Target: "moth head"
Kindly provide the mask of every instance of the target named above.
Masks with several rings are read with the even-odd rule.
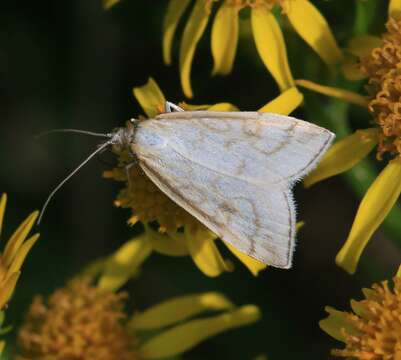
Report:
[[[132,119],[126,123],[126,127],[117,128],[112,132],[110,142],[113,148],[113,151],[120,153],[121,152],[128,149],[134,140],[136,130],[138,122],[138,119]]]

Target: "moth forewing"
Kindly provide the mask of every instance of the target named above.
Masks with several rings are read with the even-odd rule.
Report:
[[[292,183],[303,176],[315,166],[330,144],[334,136],[330,131],[294,118],[273,114],[250,112],[218,112],[196,111],[166,113],[140,123],[136,129],[135,140],[131,147],[146,175],[169,197],[223,239],[250,256],[270,265],[282,268],[290,268],[295,239],[295,214],[291,192]]]

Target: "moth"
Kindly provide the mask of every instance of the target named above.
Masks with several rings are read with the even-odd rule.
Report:
[[[109,138],[59,185],[49,197],[44,208],[57,189],[95,154],[111,144],[121,150],[128,150],[132,158],[155,185],[173,201],[192,215],[224,241],[232,245],[240,251],[266,264],[280,268],[290,268],[295,244],[296,219],[292,190],[293,185],[315,167],[334,139],[334,134],[326,129],[292,117],[269,113],[247,112],[185,111],[171,103],[166,103],[167,112],[150,119],[140,121],[133,119],[125,128],[118,128],[110,134],[98,134]]]

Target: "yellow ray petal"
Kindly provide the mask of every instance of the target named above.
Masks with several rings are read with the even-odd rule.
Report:
[[[215,292],[206,293],[177,297],[156,305],[141,313],[134,314],[128,325],[131,330],[147,330],[156,329],[172,325],[207,311],[215,311],[229,309],[234,307],[233,303],[223,295]]]
[[[163,58],[166,65],[170,65],[172,61],[171,59],[172,45],[173,39],[175,32],[177,26],[180,20],[190,1],[191,0],[170,0],[167,7],[166,14],[164,19],[163,28],[163,39],[162,43],[163,53]]]
[[[7,271],[8,275],[19,271],[27,255],[33,246],[39,238],[40,234],[35,234],[22,244],[18,249],[15,256],[13,261],[12,261],[11,265]]]
[[[309,174],[304,180],[304,185],[308,187],[322,180],[349,170],[369,154],[378,142],[378,132],[376,128],[370,128],[363,130],[359,130],[334,144],[327,152],[316,169]]]
[[[153,118],[160,112],[164,111],[166,100],[162,92],[154,79],[150,77],[147,83],[140,87],[133,87],[133,93],[135,97],[148,117],[149,118]]]
[[[111,7],[115,5],[119,2],[121,1],[119,0],[104,0],[102,1],[103,5],[103,8],[106,10],[110,9]]]
[[[286,90],[294,85],[294,81],[289,68],[285,44],[281,29],[272,13],[264,6],[253,7],[251,11],[251,21],[254,38],[258,52],[263,62],[276,81],[281,91]]]
[[[154,337],[140,347],[140,353],[143,359],[157,359],[180,354],[192,348],[207,339],[230,329],[251,324],[259,320],[261,316],[259,309],[253,305],[247,305],[231,312],[216,316],[203,319],[193,320],[181,325],[179,325]]]
[[[392,17],[393,17],[398,20],[401,16],[401,0],[390,0],[388,11],[389,16]]]
[[[207,109],[210,111],[239,111],[238,107],[230,103],[217,103],[213,105],[212,105]]]
[[[184,256],[189,254],[184,234],[178,233],[172,233],[167,235],[163,234],[151,229],[147,224],[145,227],[149,242],[153,250],[154,250],[164,255],[171,256]]]
[[[343,89],[326,86],[321,85],[308,80],[300,79],[295,81],[296,84],[300,86],[325,95],[341,99],[349,102],[363,107],[367,107],[368,103],[369,102],[367,98],[356,93]]]
[[[373,49],[382,45],[382,40],[380,37],[369,35],[361,35],[352,38],[349,43],[347,49],[350,53],[360,58],[362,58],[369,55]]]
[[[239,19],[238,15],[239,11],[239,7],[232,4],[226,0],[223,5],[222,4],[217,12],[213,25],[211,36],[211,48],[214,61],[214,67],[211,75],[221,74],[219,75],[226,75],[230,73],[232,69],[237,48],[238,39]]]
[[[40,212],[36,211],[29,215],[17,229],[13,234],[9,240],[4,251],[3,256],[4,262],[6,266],[10,266],[19,248],[26,238]]]
[[[335,262],[349,273],[354,273],[361,254],[372,235],[380,225],[399,197],[401,190],[401,160],[398,158],[389,163],[382,171],[370,187],[361,202],[349,235],[347,240],[338,254]]]
[[[326,305],[325,309],[329,314],[329,316],[318,323],[321,329],[334,338],[340,341],[345,341],[345,338],[342,329],[345,329],[347,333],[352,334],[356,334],[356,330],[347,320],[345,312],[339,311],[331,307],[327,306]]]
[[[189,104],[185,102],[183,102],[179,103],[180,108],[181,107],[185,110],[190,111],[199,110],[220,111],[239,111],[238,107],[237,107],[233,104],[225,102],[213,104],[213,105],[208,104],[204,104],[200,105]]]
[[[401,277],[401,265],[399,265],[398,269],[395,275],[397,277]]]
[[[249,269],[254,276],[257,276],[260,271],[266,269],[267,265],[243,253],[238,250],[234,247],[228,243],[224,242],[224,243],[233,254]]]
[[[296,87],[292,87],[286,90],[281,94],[273,100],[268,103],[258,110],[260,112],[265,112],[276,113],[285,115],[289,115],[293,111],[301,104],[303,100],[303,96]]]
[[[284,10],[288,18],[292,25],[298,33],[318,54],[327,64],[335,64],[342,61],[342,53],[334,37],[326,20],[313,4],[306,0],[286,0],[284,3]]]
[[[7,194],[3,193],[0,200],[0,234],[2,233],[3,219],[4,221],[5,210],[7,202]]]
[[[0,343],[0,355],[1,355],[5,347],[5,343],[6,342],[2,341]]]
[[[185,228],[185,234],[190,255],[197,266],[204,274],[211,277],[215,277],[226,271],[232,271],[232,264],[228,261],[224,260],[218,250],[214,241],[215,235],[210,233],[208,230],[201,230],[191,231]]]
[[[192,98],[193,94],[190,79],[191,67],[196,47],[205,30],[210,16],[210,12],[207,8],[204,0],[196,0],[195,4],[189,19],[185,27],[180,47],[179,61],[181,85],[184,93],[187,97]]]
[[[118,249],[106,262],[104,271],[98,282],[98,287],[103,290],[110,291],[114,291],[118,289],[135,274],[140,266],[147,258],[151,254],[151,250],[146,234],[144,234],[127,242]]]
[[[0,311],[4,307],[11,297],[14,291],[17,282],[20,275],[20,271],[15,273],[11,274],[3,285],[1,289],[0,296]]]

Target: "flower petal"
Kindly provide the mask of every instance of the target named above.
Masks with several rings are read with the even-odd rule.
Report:
[[[162,43],[163,51],[163,58],[166,65],[170,65],[172,61],[171,59],[172,45],[173,39],[175,32],[176,28],[178,24],[190,1],[191,0],[170,0],[167,8],[166,13],[164,20],[163,27],[163,39]]]
[[[356,334],[356,329],[347,321],[346,312],[339,311],[331,307],[327,306],[326,305],[325,309],[329,314],[329,316],[319,322],[320,328],[328,334],[337,340],[345,342],[344,335],[342,329],[344,329],[349,334]]]
[[[1,355],[5,347],[5,342],[4,341],[0,341],[0,355]]]
[[[196,294],[173,298],[152,307],[141,313],[136,313],[128,323],[128,327],[133,330],[147,330],[156,329],[172,325],[207,311],[214,311],[230,309],[234,307],[234,304],[227,298],[223,295],[215,292],[207,292],[209,293]]]
[[[370,153],[378,141],[378,132],[376,128],[369,128],[371,129],[359,130],[334,144],[327,152],[316,169],[309,174],[304,180],[304,185],[308,187],[324,179],[337,175],[350,169],[353,167]]]
[[[211,38],[211,48],[214,61],[214,67],[211,75],[221,74],[219,75],[226,75],[230,73],[232,69],[237,48],[238,40],[239,18],[239,7],[232,4],[227,0],[220,7],[216,14],[212,29]]]
[[[260,112],[265,112],[276,113],[285,115],[289,115],[293,111],[302,103],[303,99],[303,95],[298,90],[295,86],[283,92],[278,96],[258,110]]]
[[[208,104],[198,105],[190,104],[183,102],[182,102],[178,105],[181,107],[185,110],[191,111],[198,110],[220,111],[239,111],[238,107],[237,107],[233,104],[227,102],[217,103],[212,105]]]
[[[255,322],[259,320],[261,316],[260,311],[255,305],[247,305],[236,310],[212,317],[201,319],[193,320],[181,325],[179,325],[152,338],[140,347],[140,354],[143,359],[157,359],[180,354],[194,347],[205,340],[218,334],[233,328],[244,326]]]
[[[108,291],[114,291],[118,289],[137,272],[139,267],[147,258],[151,253],[152,250],[145,234],[140,236],[129,241],[124,244],[106,261],[104,270],[98,282],[98,288]]]
[[[17,229],[13,234],[9,240],[5,248],[3,255],[4,262],[6,266],[10,266],[10,265],[14,259],[17,252],[20,247],[26,238],[28,234],[36,220],[40,212],[36,211],[29,215]]]
[[[164,111],[166,100],[162,92],[154,79],[150,77],[147,83],[140,87],[133,87],[133,93],[135,97],[148,117],[149,118],[153,118],[159,113]]]
[[[401,11],[401,0],[390,0],[388,11],[390,17],[396,18],[397,20],[400,19]]]
[[[0,200],[0,234],[2,233],[3,219],[4,221],[5,210],[7,202],[7,194],[3,193]]]
[[[353,37],[349,42],[347,50],[352,54],[360,58],[370,55],[371,51],[375,48],[381,46],[383,41],[380,37],[369,35],[361,35]]]
[[[184,256],[189,254],[184,234],[180,233],[170,233],[166,235],[152,229],[147,225],[145,227],[149,242],[152,248],[156,251],[164,255],[171,256]]]
[[[8,270],[7,271],[8,275],[19,271],[27,255],[33,246],[39,238],[40,234],[35,234],[26,241],[19,247],[13,260]]]
[[[360,106],[364,107],[368,107],[368,99],[365,97],[354,92],[338,88],[331,87],[318,84],[311,81],[302,79],[299,79],[294,82],[300,86],[325,95],[341,99]]]
[[[20,272],[16,272],[16,273],[11,274],[1,288],[0,295],[0,311],[4,307],[11,297],[13,293],[19,277],[20,276]]]
[[[286,0],[284,3],[284,10],[290,22],[297,32],[318,54],[327,64],[335,64],[342,61],[342,53],[334,37],[326,20],[322,15],[315,7],[312,3],[306,0]]]
[[[121,1],[119,0],[103,0],[103,8],[106,10],[110,9],[112,7]]]
[[[260,271],[266,269],[267,265],[245,254],[241,252],[231,245],[229,243],[223,242],[234,255],[249,269],[254,276],[257,276]]]
[[[361,254],[372,235],[383,221],[399,197],[401,190],[401,160],[398,158],[389,163],[382,171],[370,187],[361,202],[349,235],[347,240],[338,254],[335,262],[349,273],[354,273]]]
[[[281,91],[286,90],[294,85],[294,81],[289,68],[286,49],[281,29],[272,13],[264,6],[258,6],[251,9],[251,22],[255,43],[259,54],[263,62],[278,84]]]
[[[210,15],[210,10],[208,9],[204,0],[196,0],[195,4],[189,19],[185,27],[180,47],[179,63],[181,84],[184,93],[187,97],[192,98],[193,94],[190,81],[190,75],[192,63],[196,47],[206,28]]]
[[[185,229],[186,240],[190,255],[197,266],[204,274],[211,277],[215,277],[226,271],[232,271],[232,265],[223,259],[216,246],[214,239],[216,236],[208,230],[197,230],[193,231]]]

